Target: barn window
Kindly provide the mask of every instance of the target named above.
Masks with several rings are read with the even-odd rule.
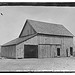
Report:
[[[73,55],[73,47],[70,47],[70,55]]]

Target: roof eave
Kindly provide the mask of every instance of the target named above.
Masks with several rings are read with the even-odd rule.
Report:
[[[67,37],[73,37],[75,36],[63,35],[58,35],[50,34],[38,33],[38,35],[45,35],[52,36],[56,36]]]
[[[21,43],[30,39],[33,37],[34,37],[38,34],[36,32],[36,34],[29,38],[23,41],[16,44],[17,45]]]
[[[13,46],[18,45],[16,44],[12,44],[8,45],[1,45],[1,47]]]

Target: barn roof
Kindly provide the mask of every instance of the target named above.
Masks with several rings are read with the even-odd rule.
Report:
[[[8,45],[12,46],[10,45],[16,45],[29,39],[35,36],[36,34],[28,36],[25,37],[17,38],[13,40],[8,42],[1,46],[10,46]]]
[[[26,20],[29,21],[27,22],[31,24],[30,25],[34,28],[37,33],[47,34],[54,35],[68,36],[74,36],[71,32],[66,29],[63,25],[50,23],[43,22],[31,20]]]

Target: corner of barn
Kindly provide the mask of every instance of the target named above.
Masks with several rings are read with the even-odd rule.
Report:
[[[16,58],[16,45],[9,45],[5,46],[1,46],[1,57],[8,58]]]
[[[37,46],[38,48],[38,42],[37,44],[38,40],[37,42],[37,36],[33,35],[35,36],[31,37],[28,39],[16,45],[16,58],[28,58],[26,57],[30,58],[31,57],[32,59],[33,55],[30,56],[26,54],[28,53],[30,49],[34,48],[34,50]],[[36,55],[35,56],[36,58]]]

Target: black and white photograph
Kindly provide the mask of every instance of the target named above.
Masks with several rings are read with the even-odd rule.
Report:
[[[0,72],[75,72],[75,7],[75,3],[66,3],[68,4],[60,3],[39,3],[35,2],[27,3],[15,3],[17,2],[11,3],[7,2],[4,2],[0,3]],[[73,4],[74,6],[72,6]]]

